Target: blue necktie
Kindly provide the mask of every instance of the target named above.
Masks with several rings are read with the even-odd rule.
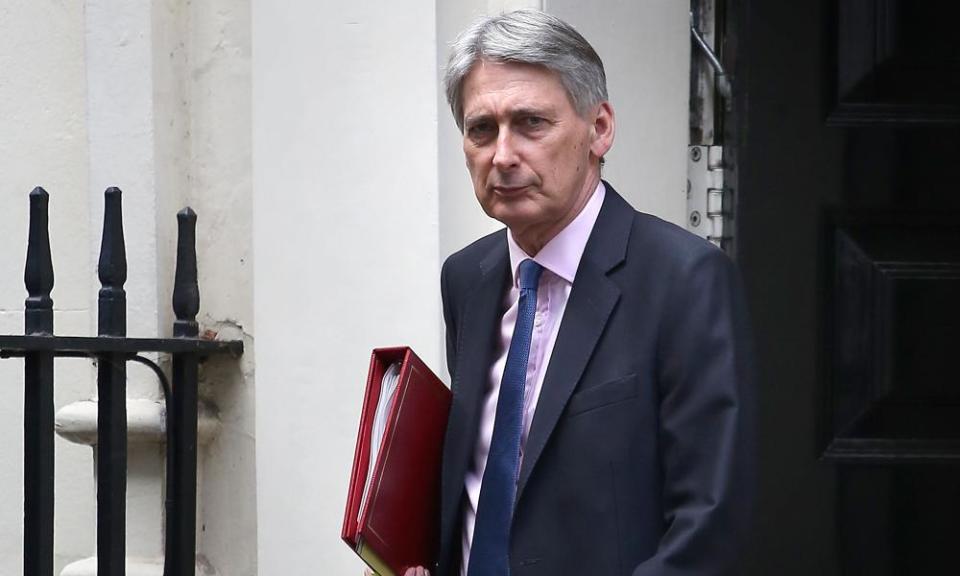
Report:
[[[520,292],[517,317],[501,382],[492,437],[482,482],[468,568],[469,576],[509,576],[509,535],[518,479],[525,381],[536,309],[538,283],[543,269],[534,261],[527,259],[519,264]]]

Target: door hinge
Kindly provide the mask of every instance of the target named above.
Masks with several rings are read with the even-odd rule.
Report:
[[[724,186],[723,146],[715,146],[693,145],[688,147],[687,214],[687,230],[712,242],[723,249],[727,249],[732,238],[732,191]]]

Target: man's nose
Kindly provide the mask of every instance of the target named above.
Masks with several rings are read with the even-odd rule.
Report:
[[[513,137],[509,129],[501,129],[498,133],[495,152],[493,159],[494,166],[500,170],[505,170],[518,165],[518,158]]]

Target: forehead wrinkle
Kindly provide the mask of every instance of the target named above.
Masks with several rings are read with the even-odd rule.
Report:
[[[498,90],[496,96],[491,92],[486,92],[482,94],[475,94],[465,109],[464,122],[477,118],[498,117],[514,117],[526,115],[549,115],[554,116],[558,114],[557,103],[533,90],[519,90],[515,91],[503,90]],[[501,96],[505,92],[512,92]]]
[[[563,113],[562,109],[567,105],[579,116],[569,93],[555,72],[533,65],[499,62],[481,59],[464,79],[462,101],[462,124],[495,118],[513,118],[526,114],[555,118]],[[505,77],[496,73],[500,70],[530,73],[517,75],[509,74]],[[562,98],[562,102],[554,101],[557,97]]]

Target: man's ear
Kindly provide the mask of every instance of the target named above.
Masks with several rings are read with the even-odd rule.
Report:
[[[591,152],[596,158],[601,158],[609,151],[613,144],[615,135],[615,117],[612,105],[608,102],[602,102],[598,107],[595,115],[593,119],[593,124],[591,128]]]

